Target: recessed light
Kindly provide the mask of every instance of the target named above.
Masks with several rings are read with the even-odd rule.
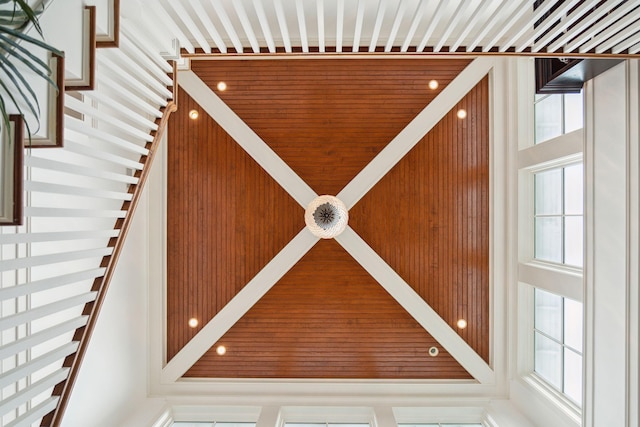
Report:
[[[226,352],[226,347],[223,345],[219,345],[216,349],[216,353],[221,356],[225,354]]]
[[[437,89],[439,85],[437,81],[436,80],[432,80],[428,83],[428,87],[433,90]]]
[[[439,353],[439,351],[437,347],[434,346],[429,348],[428,353],[431,357],[436,357]]]
[[[193,120],[197,119],[199,116],[199,112],[196,110],[191,110],[189,113],[189,118]]]
[[[463,329],[467,327],[467,321],[464,319],[459,319],[457,322],[457,327],[461,329]]]
[[[462,109],[460,109],[459,111],[458,109],[457,116],[458,118],[463,119],[467,117],[467,113],[466,110]]]
[[[197,318],[192,318],[188,321],[188,325],[192,328],[194,328],[198,326],[199,322]]]
[[[220,91],[225,91],[227,89],[227,85],[224,81],[220,81],[217,85],[217,89]]]

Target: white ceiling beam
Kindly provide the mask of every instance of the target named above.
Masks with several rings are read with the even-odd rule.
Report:
[[[417,52],[422,52],[427,44],[429,39],[448,7],[452,3],[448,0],[439,0],[438,5],[427,28],[421,41],[417,47]]]
[[[622,4],[619,8],[607,15],[600,21],[596,23],[586,31],[568,43],[564,50],[566,52],[572,52],[589,40],[594,38],[592,37],[597,34],[606,29],[625,16],[638,5],[633,2],[627,2]]]
[[[390,52],[392,48],[398,31],[406,10],[407,1],[401,1],[397,7],[396,12],[392,26],[385,48],[385,52]]]
[[[297,16],[302,49],[304,53],[309,53],[309,47],[308,42],[306,25],[304,12],[304,8],[302,0],[296,0],[295,2],[296,6]]]
[[[417,28],[421,21],[424,14],[424,10],[426,5],[426,0],[420,0],[415,12],[414,12],[412,21],[404,41],[401,47],[401,52],[406,52],[411,44]]]
[[[285,15],[281,0],[274,0],[274,5],[279,26],[286,52],[291,54],[292,50],[292,47]]]
[[[446,86],[434,100],[430,103],[363,169],[341,190],[337,196],[350,209],[385,175],[460,101],[494,66],[494,58],[482,57],[474,60],[450,83]]]
[[[640,29],[640,26],[637,21],[640,20],[640,7],[638,9],[613,25],[608,31],[610,31],[614,34],[596,47],[596,53],[602,53],[624,40],[637,33]],[[602,38],[606,37],[604,32]],[[584,48],[590,45],[587,43]],[[600,36],[595,36],[597,40]]]
[[[325,51],[325,33],[324,10],[324,0],[316,0],[317,13],[318,37],[318,44],[319,52],[324,53]]]
[[[370,42],[369,47],[369,52],[375,52],[376,47],[381,28],[385,13],[386,7],[386,0],[379,0],[377,9],[375,22]]]
[[[356,19],[354,31],[354,35],[352,48],[352,52],[358,52],[362,29],[365,5],[365,0],[358,0]]]
[[[557,20],[565,20],[567,12],[579,2],[579,0],[572,0],[564,3],[534,29],[532,33],[517,44],[516,49],[517,52],[521,52],[526,48],[532,46],[535,40],[543,36]],[[532,28],[532,24],[529,28]]]
[[[190,53],[195,53],[195,48],[185,34],[168,14],[160,1],[159,4],[160,7],[149,7],[146,11],[150,16],[152,21],[160,22],[161,25],[156,25],[156,27],[160,27],[164,26],[167,30],[180,40],[181,45]]]
[[[640,43],[637,44],[629,48],[629,53],[634,54],[640,52]]]
[[[506,20],[498,26],[498,30],[491,40],[483,46],[483,53],[488,51],[495,46],[499,39],[509,32],[511,29],[520,19],[523,16],[528,12],[530,12],[530,5],[528,1],[524,4],[520,4],[516,8]]]
[[[484,8],[488,7],[492,0],[481,0],[477,5],[475,10],[471,11],[471,19],[463,25],[463,29],[458,35],[456,40],[454,42],[450,47],[450,51],[455,52],[462,43],[464,39],[475,26],[483,15],[484,14],[480,11]]]
[[[249,19],[245,9],[241,1],[235,1],[231,3],[240,21],[242,27],[248,39],[254,53],[260,53],[260,47],[252,25]]]
[[[226,11],[223,6],[219,1],[215,0],[211,0],[210,2],[222,25],[230,39],[237,53],[243,53],[244,49],[237,33]]]
[[[213,41],[216,46],[221,53],[227,53],[227,47],[221,36],[212,22],[208,13],[204,9],[200,1],[195,1],[190,3],[194,10],[198,18],[203,25],[208,34]]]
[[[509,34],[509,38],[500,47],[500,52],[505,52],[519,40],[526,32],[533,33],[533,28],[538,20],[544,16],[555,3],[553,0],[547,0],[534,11],[532,7],[527,13],[528,16],[525,19],[523,23],[518,25],[519,29]],[[522,44],[528,46],[536,38],[531,38],[528,42]]]
[[[261,0],[253,0],[253,4],[266,42],[270,53],[275,53],[276,51],[275,43],[272,34]]]
[[[179,71],[179,84],[242,148],[281,186],[304,208],[317,196],[315,192],[241,119],[237,116],[235,112],[225,103],[192,71]]]
[[[336,52],[342,52],[343,41],[344,21],[344,0],[337,0],[336,21]]]
[[[434,48],[434,52],[439,52],[442,47],[451,33],[456,27],[462,18],[464,12],[469,6],[473,2],[467,1],[461,1],[457,8],[454,12],[449,21],[440,39],[436,44]]]
[[[481,30],[476,36],[474,40],[466,46],[466,51],[469,52],[473,51],[480,43],[488,33],[491,29],[495,28],[497,21],[502,14],[504,9],[507,5],[509,0],[502,0],[501,2],[489,18],[489,19],[482,23]]]
[[[164,3],[162,7],[170,7],[174,13],[172,13],[173,19],[178,19],[182,21],[185,26],[190,32],[193,37],[198,43],[201,49],[206,53],[211,53],[211,47],[187,11],[180,2],[170,1],[168,3]]]
[[[611,0],[601,5],[597,10],[582,16],[578,13],[585,6],[589,5],[588,3],[574,12],[567,20],[562,22],[563,29],[572,24],[573,16],[574,15],[581,19],[570,29],[557,40],[548,46],[547,52],[554,52],[570,40],[571,40],[581,33],[606,14],[624,0]],[[545,45],[539,42],[534,45],[532,52],[537,52]],[[585,10],[589,11],[589,7]]]
[[[356,233],[348,225],[344,232],[334,238],[424,329],[458,361],[476,380],[483,384],[490,384],[495,382],[495,374],[490,367],[429,305]]]
[[[240,319],[317,243],[319,239],[311,234],[305,227],[258,273],[172,358],[161,371],[161,383],[173,383],[181,377]]]

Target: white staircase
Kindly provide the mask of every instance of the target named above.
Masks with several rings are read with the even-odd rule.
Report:
[[[0,226],[0,360],[0,426],[60,426],[61,417],[134,210],[167,117],[176,108],[172,100],[172,66],[136,37],[137,29],[125,20],[118,20],[119,0],[94,0],[92,10],[79,0],[53,0],[40,20],[46,37],[65,53],[67,93],[40,92],[42,97],[61,96],[64,103],[63,140],[50,144],[56,148],[27,148],[24,153],[24,212],[22,226]],[[77,16],[81,23],[87,9],[103,27],[91,26],[91,33],[70,16]],[[55,103],[41,102],[42,116],[59,121],[50,109]],[[102,44],[105,48],[94,48],[97,31]],[[39,134],[50,132],[48,121]],[[93,58],[95,70],[86,69]]]

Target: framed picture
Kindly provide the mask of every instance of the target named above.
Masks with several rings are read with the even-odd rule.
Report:
[[[83,13],[82,32],[81,38],[82,42],[82,62],[80,76],[71,76],[68,72],[65,78],[65,91],[82,90],[93,90],[95,85],[95,71],[96,31],[96,6],[85,6]]]
[[[23,214],[23,155],[24,151],[23,142],[23,120],[21,115],[10,115],[10,119],[8,127],[3,124],[0,133],[0,206],[0,225],[21,225]]]
[[[58,91],[52,86],[43,81],[38,81],[34,84],[39,87],[39,91],[47,94],[44,97],[47,107],[42,109],[45,113],[40,118],[40,128],[37,133],[33,134],[30,141],[25,137],[24,145],[29,148],[38,148],[63,147],[64,113],[64,93],[65,89],[64,70],[64,57],[56,55],[50,55],[49,61],[49,65],[52,71],[51,79],[57,83]]]
[[[90,0],[86,3],[94,5],[97,7],[96,41],[96,46],[100,48],[107,47],[119,47],[120,17],[120,0]]]

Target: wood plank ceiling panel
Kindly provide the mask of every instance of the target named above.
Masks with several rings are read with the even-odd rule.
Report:
[[[304,227],[303,209],[212,119],[184,91],[180,90],[180,109],[172,115],[168,125],[167,275],[167,360],[171,359],[210,319]],[[192,120],[187,116],[192,109],[200,112],[198,120]],[[197,318],[200,324],[194,328],[187,326],[190,318]]]
[[[193,60],[190,67],[223,100],[304,180],[319,194],[336,194],[398,134],[471,60],[465,59],[334,59],[294,60]],[[227,85],[226,91],[217,91],[217,84],[223,80]],[[434,90],[428,87],[431,80],[438,81],[438,88]]]
[[[489,121],[488,77],[484,79],[472,90],[349,212],[351,227],[450,325],[485,361],[489,360]],[[468,325],[464,330],[455,325],[459,319],[465,319]],[[456,114],[459,109],[466,109],[467,117],[461,120]]]
[[[334,240],[321,240],[186,373],[185,377],[246,378],[307,378],[470,379],[470,375]],[[440,350],[438,357],[430,357],[427,352],[432,345]],[[218,345],[226,346],[226,354],[220,356],[215,352]]]

